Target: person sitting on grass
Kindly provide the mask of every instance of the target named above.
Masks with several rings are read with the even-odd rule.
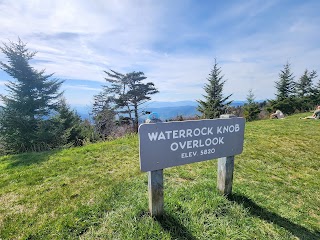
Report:
[[[283,119],[284,117],[284,113],[283,115],[282,111],[278,110],[276,110],[276,112],[270,115],[270,119]]]
[[[320,119],[320,105],[318,105],[312,116],[309,116],[301,119]]]

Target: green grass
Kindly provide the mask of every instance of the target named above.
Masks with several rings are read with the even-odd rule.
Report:
[[[292,116],[282,120],[266,120],[246,123],[244,152],[236,157],[233,190],[233,195],[228,198],[217,193],[216,188],[217,160],[208,161],[170,168],[164,170],[165,196],[165,216],[157,219],[151,217],[148,213],[147,174],[139,171],[138,139],[135,135],[113,141],[89,145],[84,147],[65,150],[0,157],[0,239],[274,239],[320,239],[320,159],[319,155],[320,129],[320,121],[297,119],[304,114]]]

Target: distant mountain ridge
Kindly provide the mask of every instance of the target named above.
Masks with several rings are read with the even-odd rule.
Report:
[[[179,116],[188,117],[189,117],[201,114],[197,111],[197,106],[175,106],[171,107],[157,107],[159,108],[153,107],[149,107],[143,110],[146,111],[153,112],[157,112],[159,115],[161,120],[167,120],[175,118]],[[141,119],[142,120],[146,119],[146,116],[142,116]]]
[[[142,105],[142,108],[155,108],[172,107],[189,106],[198,106],[198,103],[195,101],[183,101],[167,102],[151,101]]]
[[[178,116],[189,117],[195,116],[200,114],[201,113],[197,111],[198,103],[199,102],[193,101],[181,101],[177,102],[153,102],[149,104],[146,104],[146,106],[142,106],[142,110],[152,112],[157,112],[159,115],[161,120],[167,120],[178,117]],[[231,105],[232,106],[240,106],[244,105],[245,101],[233,101]],[[141,120],[145,119],[147,117],[141,116]]]
[[[166,120],[174,118],[181,115],[187,117],[194,116],[200,114],[197,110],[198,102],[194,101],[186,101],[166,102],[162,102],[154,101],[152,102],[148,102],[142,105],[141,104],[140,112],[144,111],[157,112],[162,120]],[[79,105],[75,105],[71,108],[75,109],[82,119],[90,119],[89,115],[91,107],[87,106]],[[246,101],[233,101],[230,106],[243,106]],[[141,115],[141,120],[147,119],[146,116]]]
[[[188,106],[198,106],[198,102],[196,101],[184,101],[166,102],[161,102],[155,101],[153,102],[148,102],[145,104],[141,106],[143,107],[158,108],[167,107],[171,107]],[[246,101],[242,101],[236,100],[231,103],[231,106],[240,106],[244,105]]]

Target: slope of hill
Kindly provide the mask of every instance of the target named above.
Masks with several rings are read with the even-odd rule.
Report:
[[[217,161],[213,160],[170,168],[164,170],[165,192],[165,216],[157,219],[150,217],[148,213],[147,174],[139,171],[138,137],[134,135],[108,142],[93,144],[84,147],[46,152],[24,154],[0,157],[0,239],[181,239],[320,239],[320,172],[319,149],[320,135],[314,133],[319,127],[319,121],[298,119],[299,114],[282,120],[268,120],[246,123],[244,152],[236,158],[233,191],[233,195],[228,198],[216,193],[216,181]]]

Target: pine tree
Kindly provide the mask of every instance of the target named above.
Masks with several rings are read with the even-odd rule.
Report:
[[[313,78],[314,80],[317,76],[317,72],[313,70],[314,71],[309,72],[307,69],[303,72],[305,73],[300,77],[298,82],[296,84],[295,90],[298,98],[299,96],[300,98],[304,97],[309,96],[312,94],[313,86]]]
[[[303,74],[299,79],[295,86],[295,90],[296,102],[297,102],[296,107],[299,111],[307,111],[313,109],[313,105],[314,98],[313,93],[314,95],[313,81],[317,76],[317,75],[316,71],[312,71],[310,72],[306,69]]]
[[[56,120],[60,122],[62,129],[61,135],[66,135],[66,143],[71,145],[74,146],[82,146],[87,137],[90,137],[85,135],[85,131],[83,122],[77,112],[71,109],[66,102],[65,98],[61,99],[61,100],[57,109],[57,113],[58,113],[55,117]]]
[[[127,74],[126,73],[125,80],[123,81],[127,82],[128,88],[128,90],[125,95],[123,95],[120,99],[119,97],[118,105],[123,107],[125,106],[133,110],[134,116],[134,128],[137,133],[138,131],[139,118],[138,111],[139,107],[143,104],[152,99],[151,98],[150,94],[151,95],[158,93],[159,91],[157,90],[152,82],[143,83],[141,82],[147,78],[148,77],[145,77],[143,72],[131,72]]]
[[[250,89],[248,94],[247,97],[247,102],[244,106],[244,115],[247,121],[253,121],[258,119],[258,116],[260,112],[260,109],[259,104],[258,104],[254,101],[255,99],[252,89]]]
[[[45,119],[57,106],[57,99],[62,95],[59,91],[62,81],[52,78],[54,74],[45,74],[44,70],[39,71],[30,66],[30,62],[37,52],[31,52],[27,49],[26,44],[19,39],[17,43],[12,42],[4,43],[0,49],[9,62],[0,62],[0,68],[13,78],[6,86],[8,91],[8,95],[0,95],[2,102],[3,100],[2,112],[0,120],[0,131],[6,148],[14,152],[29,151],[34,149],[36,145],[46,144],[39,139],[38,130],[42,126]]]
[[[311,103],[315,106],[319,106],[320,104],[320,80],[318,80],[317,84],[312,88],[311,93],[310,100],[311,98]]]
[[[294,82],[294,77],[292,72],[291,74],[291,70],[290,65],[288,62],[284,65],[284,69],[282,70],[281,71],[279,75],[279,81],[277,81],[275,82],[277,91],[276,96],[278,101],[281,101],[292,96],[292,95],[294,91],[294,87],[295,83]]]
[[[143,72],[131,72],[126,74],[122,74],[112,70],[110,72],[104,71],[109,76],[105,79],[110,85],[104,86],[104,90],[100,99],[108,99],[109,103],[112,102],[114,103],[114,108],[121,114],[128,114],[134,125],[134,128],[137,133],[138,130],[139,116],[138,111],[140,106],[150,100],[151,100],[151,95],[158,93],[159,91],[155,88],[154,83],[150,82],[145,83],[141,82],[147,78]]]
[[[95,96],[94,97],[94,101],[92,113],[93,118],[94,122],[94,126],[95,132],[98,136],[100,139],[104,140],[111,136],[115,128],[115,119],[116,113],[114,109],[115,108],[111,106],[114,100],[114,98],[107,95],[110,93],[102,92]],[[109,89],[105,89],[106,92]]]
[[[221,70],[218,66],[216,59],[215,58],[214,66],[209,75],[207,79],[209,83],[205,84],[204,89],[207,95],[203,95],[206,101],[200,100],[196,100],[199,104],[197,110],[201,113],[203,118],[211,119],[218,118],[222,114],[226,113],[227,107],[233,102],[227,100],[233,95],[231,94],[226,97],[223,96],[223,88],[226,81],[227,80],[223,80],[223,76],[221,76]]]

